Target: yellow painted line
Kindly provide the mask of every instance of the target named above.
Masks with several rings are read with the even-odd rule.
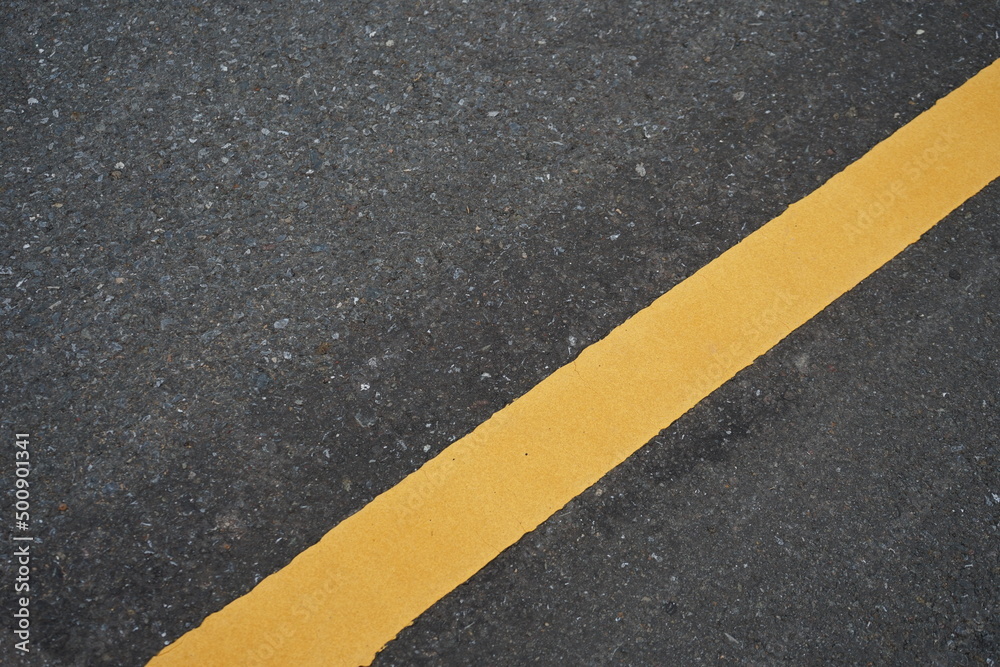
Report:
[[[912,243],[946,215],[1000,175],[1000,63],[995,62],[815,191],[651,304],[524,395],[335,528],[286,566],[162,651],[149,665],[367,665],[384,645],[425,610],[611,470],[704,397]]]

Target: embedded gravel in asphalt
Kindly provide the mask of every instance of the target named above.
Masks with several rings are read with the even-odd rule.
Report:
[[[284,564],[335,525],[708,261],[799,199],[999,56],[1000,10],[995,3],[967,2],[419,2],[0,2],[4,81],[0,152],[3,474],[4,507],[14,506],[13,433],[32,434],[32,654],[19,656],[9,632],[0,643],[0,662],[31,665],[137,665]],[[938,225],[927,236],[716,392],[607,477],[422,616],[381,654],[375,664],[982,664],[1000,662],[1000,524],[998,311],[1000,307],[1000,190],[994,183]],[[16,600],[7,576],[0,608],[9,624]],[[10,573],[15,544],[6,539],[0,555]]]

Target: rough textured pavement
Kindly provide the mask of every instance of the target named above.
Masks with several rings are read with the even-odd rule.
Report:
[[[861,155],[1000,55],[1000,9],[995,2],[438,2],[18,2],[0,1],[2,96],[0,179],[3,489],[5,511],[14,506],[13,432],[32,435],[32,654],[18,656],[10,631],[0,639],[0,663],[32,665],[137,665],[284,564],[332,527],[672,286]],[[1000,634],[1000,378],[1000,188],[994,183],[911,248],[706,400],[615,471],[425,614],[381,654],[375,664],[998,664]],[[4,540],[2,614],[11,626],[13,542]]]

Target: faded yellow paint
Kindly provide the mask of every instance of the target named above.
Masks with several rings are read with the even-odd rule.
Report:
[[[429,607],[611,470],[708,394],[915,241],[942,218],[1000,175],[1000,61],[996,62],[887,139],[841,173],[654,302],[527,393],[335,528],[285,567],[166,648],[149,664],[153,667],[181,665],[368,665],[378,650]]]

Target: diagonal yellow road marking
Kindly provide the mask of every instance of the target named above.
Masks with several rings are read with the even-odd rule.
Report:
[[[166,648],[149,663],[152,667],[179,665],[354,665],[370,663],[377,651],[415,618],[612,469],[708,394],[912,243],[945,216],[1000,175],[1000,64],[998,60],[883,142],[835,177],[644,309],[524,395],[338,526],[285,567]]]

